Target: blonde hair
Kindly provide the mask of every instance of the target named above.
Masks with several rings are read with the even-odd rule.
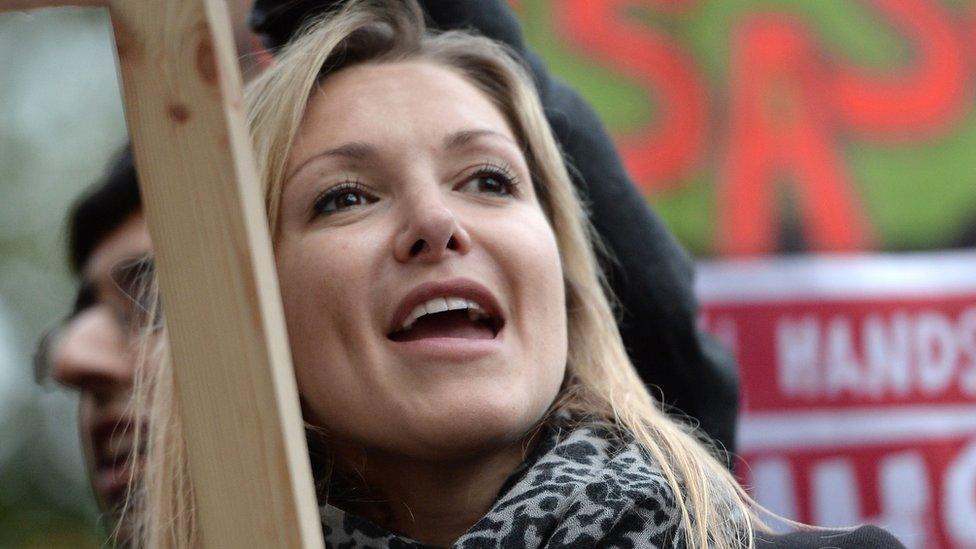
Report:
[[[454,31],[434,34],[426,30],[422,14],[415,1],[360,0],[307,26],[278,56],[276,64],[255,79],[246,90],[247,110],[260,178],[263,183],[271,232],[276,235],[279,203],[286,166],[308,102],[320,81],[343,68],[357,64],[423,60],[453,70],[481,90],[505,116],[525,154],[539,200],[556,236],[565,279],[568,332],[567,374],[553,408],[582,421],[601,420],[613,425],[619,436],[636,440],[661,469],[676,497],[682,536],[689,547],[753,547],[753,530],[766,530],[753,511],[755,504],[692,428],[668,417],[646,388],[625,351],[597,259],[595,235],[569,177],[567,169],[528,74],[504,47],[488,39]],[[192,493],[170,368],[159,367],[149,383],[153,388],[150,430],[152,436],[139,516],[141,538],[148,546],[192,546],[195,540]]]

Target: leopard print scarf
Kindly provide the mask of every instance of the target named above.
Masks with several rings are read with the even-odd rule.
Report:
[[[566,432],[552,428],[546,431],[532,456],[507,480],[490,511],[451,546],[458,549],[509,548],[630,547],[674,548],[683,547],[679,533],[679,512],[672,492],[656,464],[645,456],[635,442],[622,442],[603,426],[593,425]],[[380,548],[427,549],[433,547],[390,532],[362,518],[326,504],[320,508],[327,548]]]

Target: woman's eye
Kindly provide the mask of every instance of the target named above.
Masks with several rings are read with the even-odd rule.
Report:
[[[515,194],[516,181],[514,177],[501,169],[483,169],[459,186],[457,190],[482,193],[493,194],[503,196]]]
[[[508,182],[495,175],[483,175],[476,178],[479,191],[500,194],[508,194],[509,192]]]
[[[376,202],[376,198],[357,186],[340,186],[326,192],[316,199],[314,206],[315,215],[327,215]]]

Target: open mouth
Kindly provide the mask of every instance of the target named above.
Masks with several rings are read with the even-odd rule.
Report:
[[[430,338],[485,339],[494,339],[502,329],[504,322],[500,317],[489,312],[476,301],[461,297],[451,296],[431,299],[416,305],[397,328],[387,336],[391,340],[399,342],[413,341]]]
[[[111,506],[116,506],[124,501],[131,477],[139,478],[146,449],[144,436],[138,448],[135,444],[134,429],[127,418],[105,420],[93,430],[93,442],[95,453],[93,484],[104,503]]]

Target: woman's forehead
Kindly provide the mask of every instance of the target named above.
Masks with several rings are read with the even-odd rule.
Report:
[[[402,148],[441,147],[447,136],[467,131],[493,132],[515,143],[515,138],[504,116],[487,96],[466,79],[450,69],[425,61],[405,61],[392,63],[371,63],[344,69],[325,79],[311,98],[289,162],[289,174],[313,155],[353,143],[369,145],[379,148]]]

